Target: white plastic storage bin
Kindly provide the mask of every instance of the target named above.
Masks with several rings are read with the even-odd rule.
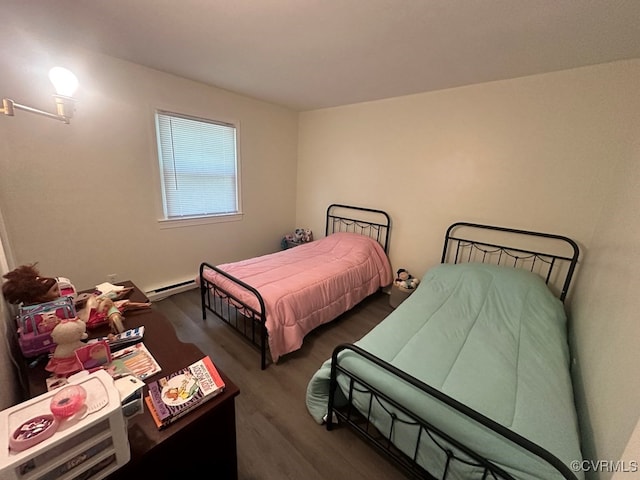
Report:
[[[130,451],[125,421],[122,411],[120,396],[111,376],[103,370],[99,371],[72,379],[68,385],[81,385],[87,393],[85,404],[88,409],[85,417],[82,412],[68,419],[62,419],[52,436],[24,450],[18,451],[10,450],[9,445],[10,436],[24,423],[41,415],[51,414],[51,398],[61,390],[54,390],[0,412],[0,480],[33,480],[74,479],[93,480],[102,479],[129,461]]]

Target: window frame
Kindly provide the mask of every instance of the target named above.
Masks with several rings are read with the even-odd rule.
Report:
[[[196,115],[189,113],[179,113],[173,108],[158,108],[153,109],[152,127],[155,151],[154,165],[157,172],[156,181],[156,188],[158,192],[158,222],[161,228],[169,228],[225,222],[238,221],[243,218],[242,199],[240,132],[240,122],[236,120],[224,119],[219,117],[214,119],[201,115]],[[166,212],[166,200],[164,188],[164,174],[161,164],[161,156],[160,139],[158,127],[158,114],[167,115],[205,123],[227,126],[232,126],[235,130],[235,147],[237,211],[230,213],[211,214],[180,217],[167,217]]]

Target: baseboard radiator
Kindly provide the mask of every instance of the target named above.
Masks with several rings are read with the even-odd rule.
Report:
[[[184,292],[199,287],[195,279],[190,279],[184,281],[164,286],[145,292],[146,295],[152,302],[161,300],[175,294]]]

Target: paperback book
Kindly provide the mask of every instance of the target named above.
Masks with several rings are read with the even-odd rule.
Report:
[[[157,427],[162,429],[200,405],[224,391],[225,384],[211,359],[207,356],[189,366],[172,373],[165,377],[148,383],[149,395],[145,399]]]

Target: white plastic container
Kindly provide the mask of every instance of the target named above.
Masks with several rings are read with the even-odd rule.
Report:
[[[85,404],[87,409],[68,419],[61,419],[54,434],[33,446],[21,451],[9,450],[9,439],[22,424],[33,418],[50,413],[51,400],[60,390],[51,391],[0,412],[0,480],[32,480],[74,479],[78,478],[95,480],[103,478],[129,461],[130,453],[126,424],[122,411],[120,395],[111,376],[102,369],[91,374],[83,375],[70,379],[69,385],[80,385],[87,393]]]

